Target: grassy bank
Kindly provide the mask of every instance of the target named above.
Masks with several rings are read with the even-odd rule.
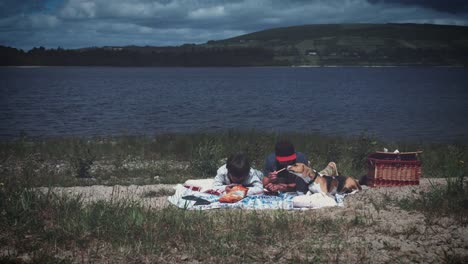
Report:
[[[369,197],[369,201],[358,204],[358,200],[347,200],[353,206],[344,209],[340,208],[304,211],[253,211],[233,210],[187,211],[172,207],[156,210],[147,208],[134,201],[101,201],[85,204],[80,197],[60,196],[53,193],[40,193],[28,188],[14,188],[5,184],[0,189],[0,262],[19,263],[92,263],[96,262],[129,263],[140,263],[196,261],[218,263],[260,262],[317,263],[329,262],[360,263],[378,263],[383,251],[392,254],[388,261],[397,256],[402,262],[431,261],[450,263],[466,263],[468,256],[437,246],[443,243],[450,247],[452,243],[444,240],[451,237],[454,242],[456,237],[452,233],[468,223],[468,208],[451,203],[461,196],[468,194],[467,188],[453,197],[447,192],[453,190],[442,186],[422,195],[420,199],[395,200],[391,195]],[[421,239],[433,240],[427,243],[437,256],[424,256],[424,252],[417,250],[408,253],[405,245],[420,243]],[[442,199],[448,202],[432,204],[420,202],[444,191]],[[455,218],[464,222],[453,222],[445,217],[455,213]],[[397,204],[411,213],[405,214],[396,208]],[[391,223],[400,217],[405,219],[402,224]],[[433,238],[441,234],[449,235],[441,238]],[[427,216],[421,220],[418,212]]]
[[[359,178],[367,173],[366,159],[368,154],[385,147],[391,150],[397,149],[404,151],[424,150],[420,157],[423,162],[423,177],[456,177],[460,172],[460,163],[468,161],[468,144],[427,144],[384,142],[366,136],[351,138],[332,137],[310,134],[282,134],[255,132],[237,132],[229,131],[224,133],[170,134],[148,137],[123,136],[119,137],[73,138],[36,139],[24,138],[0,143],[0,172],[3,180],[7,182],[11,178],[25,178],[24,184],[32,186],[65,186],[99,184],[132,184],[177,183],[189,178],[199,178],[214,177],[216,170],[232,152],[242,151],[248,154],[255,168],[262,169],[265,156],[272,152],[276,141],[281,138],[289,138],[295,145],[297,150],[306,153],[314,168],[321,169],[330,161],[336,161],[342,174]]]
[[[346,244],[341,237],[349,230],[364,222],[364,218],[358,220],[345,218],[333,219],[316,217],[316,212],[257,212],[236,210],[225,211],[194,212],[171,208],[154,211],[130,202],[98,202],[85,206],[79,198],[55,197],[51,195],[34,193],[28,189],[18,193],[10,193],[11,197],[1,197],[3,201],[8,201],[9,206],[2,206],[3,213],[1,219],[3,235],[0,242],[14,249],[13,255],[24,256],[25,252],[33,262],[84,261],[138,262],[146,260],[170,262],[192,259],[211,262],[226,259],[228,263],[237,263],[241,261],[276,261],[280,260],[314,262],[338,259]],[[319,239],[310,235],[325,231],[325,236]],[[346,250],[362,250],[361,258],[365,259],[365,250],[353,247]]]
[[[447,242],[446,238],[436,239],[421,247],[433,247],[439,256],[422,256],[420,251],[409,252],[401,243],[428,241],[446,231],[466,230],[468,222],[468,187],[465,180],[468,149],[467,144],[417,144],[382,142],[368,137],[344,138],[299,134],[281,135],[253,132],[230,132],[215,134],[174,134],[151,137],[126,137],[35,139],[24,138],[0,144],[0,262],[66,263],[105,262],[138,263],[195,261],[232,263],[245,262],[369,262],[384,261],[382,250],[404,262],[412,261],[462,263],[468,260],[467,255],[438,246]],[[423,177],[447,177],[448,184],[434,185],[427,191],[400,199],[387,193],[363,198],[356,195],[349,202],[352,207],[305,211],[268,211],[218,210],[198,212],[186,211],[170,207],[154,210],[132,200],[84,202],[80,196],[61,196],[53,192],[39,193],[33,188],[39,186],[53,186],[177,183],[186,179],[213,177],[217,168],[230,153],[244,150],[250,157],[255,167],[262,169],[264,157],[273,150],[274,142],[283,137],[291,139],[298,150],[306,153],[315,168],[321,168],[331,160],[336,161],[342,174],[352,175],[358,178],[367,172],[366,156],[371,152],[385,148],[406,151],[422,149]],[[391,228],[393,220],[388,215],[416,221]],[[145,198],[171,194],[165,191],[144,193]],[[440,222],[449,223],[442,227]],[[429,227],[421,229],[422,224]]]

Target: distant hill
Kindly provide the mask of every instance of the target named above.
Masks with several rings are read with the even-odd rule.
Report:
[[[303,66],[362,65],[391,65],[468,66],[468,27],[424,24],[335,24],[331,25],[308,25],[269,29],[223,40],[211,41],[201,45],[190,44],[174,47],[129,46],[121,47],[96,47],[72,50],[35,48],[26,52],[12,48],[0,46],[0,65],[100,65],[123,66],[187,66],[191,67],[204,66]]]
[[[456,26],[421,24],[334,24],[332,25],[308,25],[269,29],[219,41],[210,41],[204,46],[209,47],[261,47],[273,50],[275,55],[275,60],[285,61],[293,65],[371,65],[375,64],[384,65],[468,65],[468,26]]]

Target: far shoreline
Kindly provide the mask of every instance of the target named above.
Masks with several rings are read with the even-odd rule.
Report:
[[[214,68],[218,69],[229,68],[468,68],[467,66],[459,65],[424,65],[417,64],[413,65],[301,65],[279,66],[272,65],[268,66],[204,66],[135,66],[102,65],[0,65],[0,68],[23,68],[27,69],[34,68],[42,68],[65,67],[76,68],[80,67],[107,68],[195,68]]]
[[[155,141],[166,138],[177,139],[182,139],[186,141],[193,142],[199,141],[200,138],[211,139],[221,139],[226,140],[231,136],[233,136],[247,139],[251,137],[260,138],[264,137],[269,138],[275,138],[279,137],[288,138],[296,138],[305,141],[313,141],[317,140],[325,142],[326,141],[350,142],[365,141],[377,143],[381,143],[387,146],[395,144],[398,145],[410,145],[414,146],[431,145],[468,145],[467,139],[462,137],[461,135],[455,138],[447,139],[417,139],[387,137],[370,132],[366,133],[348,134],[329,134],[322,132],[318,132],[278,131],[274,131],[250,129],[245,130],[233,129],[231,130],[227,129],[218,131],[190,131],[186,132],[178,131],[171,131],[135,134],[130,133],[100,134],[72,134],[50,135],[38,135],[24,134],[5,136],[0,136],[0,144],[14,144],[20,142],[29,142],[35,144],[43,143],[60,142],[64,143],[72,141],[86,141],[89,143],[96,143],[131,140],[133,142],[148,142]]]

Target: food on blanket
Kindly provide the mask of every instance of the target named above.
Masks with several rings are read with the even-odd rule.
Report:
[[[363,190],[359,184],[356,180],[351,177],[347,176],[334,176],[320,175],[319,173],[302,163],[297,163],[293,165],[287,167],[288,171],[303,179],[306,183],[310,183],[309,190],[313,193],[323,193],[328,194],[343,193],[341,192],[347,193],[351,192],[355,190]]]
[[[239,201],[243,199],[247,194],[248,188],[245,187],[241,185],[236,185],[238,186],[235,186],[226,194],[219,199],[219,202],[224,203],[234,203]]]

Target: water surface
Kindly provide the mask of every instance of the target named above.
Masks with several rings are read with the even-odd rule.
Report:
[[[410,68],[406,67],[384,68],[343,67],[329,68],[125,68],[103,67],[53,67],[19,68],[0,68],[0,137],[9,139],[23,134],[40,137],[77,135],[81,136],[131,134],[155,134],[169,132],[219,131],[230,129],[254,129],[268,131],[280,131],[311,132],[332,135],[351,135],[370,134],[386,140],[431,141],[447,142],[457,140],[467,142],[468,126],[467,117],[468,85],[468,70],[463,68]]]

